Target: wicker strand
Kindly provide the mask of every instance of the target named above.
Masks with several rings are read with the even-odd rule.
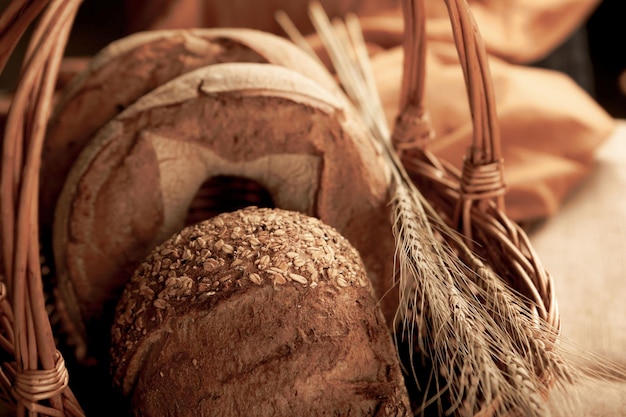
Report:
[[[416,112],[421,115],[423,109],[422,105],[425,88],[425,72],[423,69],[426,57],[426,51],[425,6],[423,1],[402,0],[403,14],[405,30],[405,34],[403,42],[403,49],[412,52],[404,55],[402,86],[400,101],[401,112]]]
[[[425,88],[426,33],[425,24],[425,7],[423,1],[402,0],[405,31],[403,46],[405,52],[404,56],[403,73],[400,103],[400,112],[396,118],[392,136],[392,142],[400,158],[407,151],[413,149],[420,150],[425,149],[435,136],[432,127],[429,114],[424,108],[423,99]]]
[[[503,178],[502,160],[477,164],[470,158],[465,158],[463,162],[462,174],[460,178],[459,191],[459,198],[455,212],[454,218],[458,230],[462,230],[467,243],[471,248],[473,244],[472,227],[472,220],[473,218],[471,210],[475,202],[479,204],[483,201],[493,200],[500,201],[504,195],[506,190]]]
[[[499,196],[505,193],[505,186],[502,171],[502,160],[491,163],[481,164],[477,164],[466,158],[463,164],[462,175],[460,184],[461,198],[469,200],[481,200],[488,199]]]
[[[67,385],[67,372],[62,358],[56,349],[45,304],[39,258],[38,201],[39,175],[45,127],[51,111],[52,95],[62,56],[80,0],[52,0],[40,18],[26,53],[19,83],[7,119],[2,168],[2,225],[6,283],[13,317],[9,319],[7,315],[6,325],[12,327],[12,333],[4,329],[7,340],[13,347],[6,350],[16,358],[13,364],[5,363],[3,377],[13,384],[12,397],[17,403],[17,415],[84,415]],[[25,6],[23,1],[17,0],[13,4]],[[9,51],[13,49],[8,45],[0,49]]]
[[[473,123],[473,144],[466,157],[476,164],[482,164],[495,162],[501,159],[500,145],[501,141],[493,88],[486,50],[475,21],[465,0],[445,0],[452,24],[454,39],[465,80]],[[503,200],[499,199],[496,204],[503,210]]]
[[[27,370],[20,372],[16,372],[13,393],[16,400],[24,402],[30,410],[33,410],[36,404],[40,401],[49,399],[59,395],[66,389],[68,385],[69,375],[63,358],[60,352],[57,350],[56,355],[55,367],[47,370]]]
[[[429,112],[423,109],[414,109],[410,107],[406,107],[404,111],[397,117],[395,124],[392,138],[392,142],[400,158],[402,158],[405,152],[416,149],[419,150],[424,149],[434,140],[435,136],[432,126]]]
[[[13,51],[24,32],[50,0],[39,0],[35,1],[23,0],[11,1],[0,17],[0,39],[4,39],[0,44],[0,73],[2,72]]]

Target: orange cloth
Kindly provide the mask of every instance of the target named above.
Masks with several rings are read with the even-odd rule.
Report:
[[[515,220],[528,220],[548,216],[554,213],[571,190],[590,171],[594,151],[613,130],[615,122],[597,103],[565,75],[553,71],[530,68],[519,64],[540,59],[561,44],[588,16],[601,0],[469,0],[489,54],[501,129],[507,191],[507,213]],[[471,135],[471,121],[463,78],[454,47],[447,11],[443,0],[426,0],[428,50],[425,106],[429,110],[437,138],[432,147],[436,154],[459,166]],[[142,28],[184,27],[194,25],[217,26],[244,26],[281,33],[273,19],[275,10],[284,9],[304,32],[310,27],[306,14],[307,0],[160,0],[154,3],[143,0],[127,0]],[[391,127],[398,110],[402,65],[403,20],[400,0],[322,0],[322,4],[331,17],[355,10],[361,17],[366,39],[372,45],[370,52],[383,50],[372,57],[379,88]],[[158,8],[153,7],[151,19],[147,10],[158,3]]]
[[[535,61],[545,56],[561,43],[578,27],[585,21],[601,0],[469,0],[472,10],[488,50],[492,54],[512,62],[522,63]],[[428,39],[433,40],[453,41],[449,26],[447,11],[443,0],[426,0],[428,24]]]
[[[502,150],[505,166],[505,179],[508,189],[506,197],[507,212],[512,219],[525,220],[540,218],[554,213],[568,193],[590,170],[594,151],[613,130],[615,123],[591,98],[568,77],[558,72],[513,65],[491,56],[490,64],[496,97],[501,132]],[[463,77],[453,44],[430,42],[427,60],[426,87],[424,103],[430,113],[436,137],[430,149],[440,157],[460,167],[463,156],[471,141],[472,127]],[[391,127],[398,110],[402,65],[402,49],[398,47],[376,55],[373,60],[379,90]]]
[[[470,3],[490,57],[490,64],[498,111],[507,189],[506,200],[507,214],[514,220],[533,220],[554,214],[571,190],[588,174],[593,165],[594,152],[613,131],[616,123],[591,97],[566,75],[553,71],[528,67],[518,63],[541,59],[567,38],[592,12],[600,0],[475,0]],[[426,0],[427,57],[424,105],[430,114],[437,139],[430,148],[436,155],[460,167],[467,148],[471,141],[472,127],[463,76],[455,48],[445,3],[440,0]],[[372,57],[379,90],[390,127],[398,113],[403,63],[402,39],[403,23],[401,15],[386,14],[362,17],[366,41],[388,48]]]

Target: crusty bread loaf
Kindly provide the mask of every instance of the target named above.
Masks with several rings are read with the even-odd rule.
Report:
[[[75,330],[71,335],[87,339],[87,332],[101,333],[106,306],[116,301],[123,286],[141,260],[156,246],[184,226],[188,209],[196,193],[207,179],[222,175],[245,177],[263,186],[271,195],[274,206],[315,216],[339,230],[359,251],[379,297],[385,296],[392,285],[393,249],[389,209],[389,175],[381,156],[366,136],[364,128],[343,101],[313,81],[292,70],[268,64],[229,63],[208,66],[181,76],[143,97],[112,121],[94,137],[74,164],[59,200],[54,227],[54,246],[60,299]],[[388,318],[393,317],[397,301],[392,295],[383,300],[383,310]]]
[[[326,89],[339,89],[327,70],[289,41],[274,35],[249,29],[239,28],[235,29],[207,29],[167,30],[137,33],[114,42],[97,54],[90,62],[88,68],[77,76],[64,91],[49,123],[42,162],[41,212],[43,229],[50,227],[55,205],[68,171],[80,152],[98,129],[142,96],[168,81],[187,72],[208,65],[226,62],[247,62],[268,63],[289,67],[320,83]]]
[[[249,208],[223,214],[183,230],[155,249],[135,272],[118,304],[113,328],[112,369],[115,382],[131,400],[134,414],[140,416],[168,415],[187,416],[399,416],[410,415],[407,396],[393,343],[357,251],[337,231],[314,218],[296,212],[274,209]]]

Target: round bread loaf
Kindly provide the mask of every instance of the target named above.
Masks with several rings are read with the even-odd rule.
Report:
[[[112,333],[112,371],[115,383],[130,400],[134,415],[221,416],[410,416],[408,399],[394,346],[358,253],[337,231],[314,218],[286,210],[248,208],[218,216],[186,228],[155,249],[135,272],[117,306]]]
[[[50,227],[57,199],[70,168],[85,145],[102,126],[142,96],[178,76],[203,66],[227,62],[244,62],[267,63],[288,67],[314,80],[328,90],[338,90],[337,85],[326,69],[295,45],[278,36],[250,29],[207,29],[167,30],[137,33],[114,42],[97,54],[90,62],[88,68],[77,76],[64,91],[55,110],[48,127],[42,162],[41,213],[43,230]]]
[[[54,226],[54,252],[61,306],[73,328],[74,343],[80,348],[92,336],[97,338],[110,324],[112,307],[135,268],[153,248],[184,226],[189,208],[205,182],[219,176],[243,177],[259,184],[271,195],[272,206],[302,212],[318,218],[336,228],[359,250],[378,296],[386,295],[393,282],[393,238],[390,225],[389,200],[389,175],[382,157],[367,136],[365,129],[344,102],[313,81],[292,70],[268,64],[229,63],[208,66],[181,76],[143,97],[105,126],[83,151],[70,171],[57,207]],[[391,320],[397,305],[397,298],[388,295],[381,303],[386,317]],[[103,342],[97,340],[92,346],[101,346]]]

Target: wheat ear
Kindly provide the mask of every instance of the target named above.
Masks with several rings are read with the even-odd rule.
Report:
[[[495,415],[503,415],[515,410],[529,416],[545,416],[549,414],[544,399],[547,389],[544,376],[557,370],[566,373],[562,358],[554,350],[555,333],[549,326],[539,324],[524,299],[505,285],[499,277],[479,260],[444,222],[412,183],[394,151],[378,95],[375,90],[357,19],[347,15],[345,25],[338,21],[331,24],[318,3],[311,3],[310,16],[331,58],[343,87],[353,102],[365,125],[369,128],[372,140],[380,146],[391,170],[393,182],[393,230],[396,242],[397,280],[400,296],[396,323],[403,331],[410,345],[410,352],[420,352],[433,362],[431,379],[439,392],[432,398],[424,398],[421,410],[427,404],[437,400],[441,406],[440,397],[446,390],[452,399],[449,407],[441,410],[445,413],[472,416],[486,408]],[[441,234],[452,240],[452,247],[440,238]]]

